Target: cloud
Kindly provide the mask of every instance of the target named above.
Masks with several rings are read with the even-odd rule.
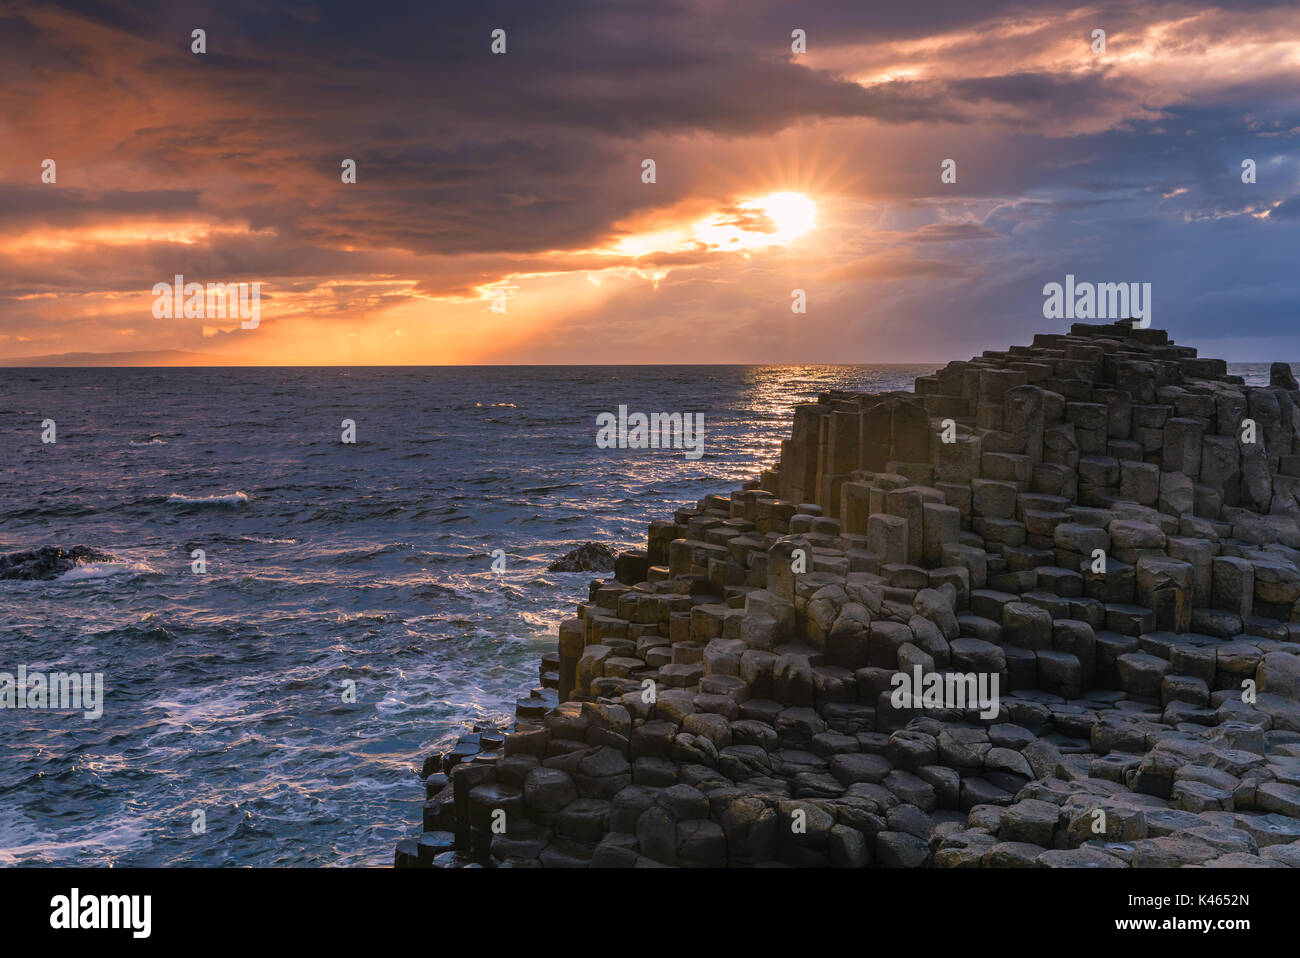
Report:
[[[1276,250],[1293,248],[1300,176],[1297,10],[1287,3],[1118,3],[1102,11],[1072,3],[873,3],[682,0],[393,3],[373,17],[345,4],[103,2],[8,5],[0,30],[0,353],[140,349],[227,349],[283,361],[522,358],[572,330],[555,355],[681,359],[681,342],[704,341],[719,357],[766,361],[897,350],[897,359],[940,358],[967,336],[995,341],[1036,320],[1042,282],[1072,269],[1103,277],[1150,276],[1160,284],[1156,308],[1201,335],[1216,334],[1214,282],[1252,307],[1243,330],[1281,328],[1292,281]],[[269,315],[265,340],[141,322],[149,287],[173,276],[266,283]],[[630,254],[619,241],[706,215],[754,234],[775,233],[770,217],[739,204],[772,191],[805,191],[818,202],[818,229],[783,248],[725,251],[671,243]],[[791,288],[807,288],[812,306],[794,334],[788,307]],[[1108,54],[1093,56],[1087,35],[1100,18],[1108,32]],[[510,288],[509,313],[490,314],[487,290]],[[1259,161],[1259,183],[1240,184],[1240,159]],[[58,184],[39,183],[42,158],[58,160]],[[508,54],[490,54],[490,30],[507,29]],[[208,54],[189,53],[189,32],[207,29]],[[807,30],[809,53],[791,56],[792,28]],[[357,160],[357,184],[339,182],[342,159]],[[957,183],[939,180],[942,159],[957,160]],[[641,183],[641,161],[656,159],[657,183]],[[905,316],[934,335],[898,334]]]
[[[917,242],[950,242],[1000,238],[1001,234],[995,230],[979,224],[968,222],[940,222],[925,225],[912,234],[912,239]]]
[[[887,252],[853,261],[824,271],[818,279],[833,283],[854,280],[897,280],[922,277],[958,278],[965,272],[965,268],[959,264],[927,259],[917,259],[905,253]]]

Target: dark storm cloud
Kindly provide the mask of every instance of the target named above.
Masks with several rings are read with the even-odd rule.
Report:
[[[388,3],[371,11],[353,4],[219,5],[106,3],[68,5],[87,26],[79,30],[25,27],[17,38],[36,60],[61,65],[63,81],[109,73],[105,59],[137,60],[117,100],[140,124],[113,146],[117,155],[159,179],[189,170],[195,178],[243,175],[245,188],[223,202],[258,228],[274,226],[284,237],[396,245],[421,252],[532,251],[597,242],[615,222],[639,210],[667,205],[688,194],[691,179],[667,164],[656,190],[628,190],[645,155],[671,162],[671,138],[702,132],[738,136],[773,133],[790,125],[828,117],[858,117],[897,122],[951,118],[929,93],[901,83],[871,88],[797,64],[789,56],[788,29],[757,49],[735,29],[747,19],[738,11],[704,16],[677,2],[610,4],[557,2],[469,5],[458,3]],[[336,183],[342,156],[356,158],[361,169],[353,196],[323,190],[309,203],[285,201],[301,184],[303,172]],[[207,56],[189,55],[189,33],[196,26],[207,31]],[[489,54],[491,29],[507,29],[508,55]],[[114,45],[100,27],[131,38]]]
[[[1049,111],[1077,111],[1094,109],[1099,100],[1104,101],[1111,95],[1126,92],[1107,80],[1104,73],[1093,72],[1078,76],[1061,76],[1045,73],[1020,73],[955,81],[948,88],[955,97],[977,103],[986,102],[1023,106]]]
[[[1300,114],[1291,59],[1281,55],[1238,69],[1219,59],[1226,80],[1185,97],[1176,77],[1197,78],[1200,45],[1219,39],[1266,40],[1287,3],[1114,3],[1096,11],[1118,51],[1139,49],[1148,23],[1174,24],[1146,59],[1056,62],[1043,49],[1085,50],[1092,11],[1071,3],[686,0],[349,3],[110,1],[8,6],[0,18],[0,130],[9,146],[0,158],[0,239],[36,228],[63,230],[128,221],[204,221],[232,228],[184,244],[169,239],[0,256],[0,296],[140,289],[178,270],[205,276],[272,276],[295,294],[335,276],[378,283],[341,282],[328,292],[340,308],[402,299],[378,282],[394,278],[429,296],[465,296],[510,274],[599,270],[610,264],[590,252],[653,213],[683,205],[732,217],[733,225],[770,233],[763,213],[734,206],[762,183],[780,144],[800,142],[834,168],[822,214],[853,202],[867,224],[892,203],[889,252],[851,241],[808,269],[837,287],[818,301],[817,330],[866,337],[921,312],[963,318],[961,328],[986,339],[1015,333],[1010,314],[1037,322],[1041,284],[1071,270],[1112,278],[1132,267],[1157,283],[1157,311],[1179,314],[1192,330],[1212,330],[1228,289],[1251,310],[1237,325],[1245,333],[1281,323],[1291,284],[1277,248],[1293,248],[1300,178],[1295,151]],[[740,299],[750,321],[791,286],[776,266],[738,278],[725,253],[679,248],[616,261],[633,269],[672,270],[655,305],[629,295],[618,303],[634,340],[637,318],[670,316],[688,332]],[[59,158],[59,188],[37,186],[37,166],[46,155]],[[920,78],[888,78],[895,48],[901,63],[925,63]],[[806,29],[812,56],[791,58],[790,29]],[[957,184],[940,183],[937,164],[950,155],[960,163]],[[507,30],[508,55],[488,52],[492,29]],[[340,186],[342,158],[358,161],[357,184]],[[207,30],[207,55],[189,53],[190,30]],[[1259,162],[1258,184],[1239,182],[1243,157]],[[640,184],[642,158],[658,162],[658,183]],[[865,322],[872,312],[891,317],[883,328]],[[1182,55],[1170,74],[1160,57]],[[1263,287],[1274,267],[1286,281]]]
[[[662,0],[626,3],[530,2],[472,4],[443,2],[389,3],[367,10],[352,3],[290,4],[286,10],[247,2],[200,7],[183,4],[99,4],[76,8],[91,20],[167,47],[186,46],[190,26],[208,30],[207,80],[217,88],[274,101],[283,108],[310,107],[314,121],[337,129],[353,107],[367,113],[366,128],[406,132],[391,110],[411,110],[407,123],[452,118],[457,122],[576,128],[618,137],[702,129],[733,134],[774,131],[793,121],[823,116],[875,117],[892,121],[936,119],[943,115],[933,100],[896,84],[868,90],[846,79],[810,70],[792,61],[788,27],[759,42],[741,6],[710,14],[708,6]],[[507,31],[508,56],[489,56],[489,34],[498,27]],[[173,57],[155,57],[143,66],[168,73],[178,70]],[[323,107],[343,115],[335,121],[324,115]]]
[[[198,211],[200,190],[98,191],[71,189],[53,191],[38,185],[0,184],[0,206],[5,224],[15,227],[42,225],[61,227],[113,222],[124,216],[147,216],[174,217]]]

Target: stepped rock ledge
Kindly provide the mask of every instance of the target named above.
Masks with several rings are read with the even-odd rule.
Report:
[[[542,686],[520,701],[513,731],[479,733],[427,762],[423,836],[398,844],[398,866],[531,866],[1300,867],[1300,391],[1288,365],[1274,363],[1270,385],[1253,387],[1159,331],[1118,323],[1035,336],[1032,346],[990,352],[917,379],[914,393],[828,394],[797,408],[777,464],[729,495],[714,495],[649,526],[647,548],[620,554],[612,581],[595,583],[541,665]],[[898,699],[896,675],[977,678],[996,700]]]

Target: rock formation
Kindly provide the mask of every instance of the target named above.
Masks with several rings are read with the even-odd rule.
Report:
[[[1275,363],[1269,387],[1252,387],[1155,329],[1083,325],[919,377],[914,393],[830,394],[797,409],[777,465],[730,495],[714,495],[649,527],[647,549],[620,555],[614,582],[595,584],[542,666],[543,687],[520,702],[517,729],[503,739],[477,736],[430,762],[423,838],[399,845],[398,865],[615,866],[651,865],[967,866],[1300,866],[1300,392],[1288,366]],[[939,700],[898,700],[899,675],[949,680]],[[952,700],[957,677],[979,678],[1000,692],[994,703]]]
[[[610,571],[615,568],[617,554],[608,546],[601,543],[587,542],[569,552],[549,565],[548,572]]]
[[[0,580],[10,579],[25,580],[49,580],[69,571],[79,564],[116,561],[116,557],[87,546],[75,546],[69,549],[48,546],[33,550],[0,555]]]

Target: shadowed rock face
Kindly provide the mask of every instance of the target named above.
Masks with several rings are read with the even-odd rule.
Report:
[[[48,547],[0,556],[0,580],[49,580],[69,571],[77,565],[86,563],[116,561],[116,556],[85,546],[77,546],[66,550],[60,547]]]
[[[589,542],[571,551],[548,567],[548,572],[612,571],[614,567],[616,554],[610,547],[599,543]]]
[[[1270,373],[1270,385],[1288,390],[1296,390],[1300,388],[1293,374],[1289,363],[1278,362],[1271,364]]]
[[[542,658],[542,687],[521,702],[501,756],[441,756],[425,810],[426,835],[458,832],[455,849],[434,863],[533,866],[736,865],[1022,867],[1300,866],[1300,391],[1284,363],[1272,369],[1269,386],[1253,387],[1155,329],[1080,324],[919,377],[914,393],[829,393],[796,408],[778,463],[730,495],[713,495],[650,525],[646,549],[620,554],[612,581],[594,583],[577,616],[560,623],[557,651]],[[954,695],[962,678],[986,682],[999,699]],[[430,859],[413,841],[398,849],[398,865]],[[506,833],[483,831],[484,815],[503,809]],[[933,698],[925,678],[945,679]],[[911,676],[911,696],[893,694]]]

